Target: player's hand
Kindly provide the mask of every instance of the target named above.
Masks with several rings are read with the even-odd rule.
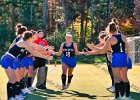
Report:
[[[55,54],[55,51],[51,50],[48,50],[47,52],[53,55]]]
[[[55,55],[55,51],[52,51],[51,54],[54,55]]]
[[[90,51],[86,52],[85,53],[86,57],[87,56],[91,55]]]
[[[47,56],[47,60],[52,60],[53,58],[53,56]]]
[[[83,51],[79,53],[82,55],[84,55],[86,53]]]
[[[93,48],[94,44],[87,44],[87,47],[91,49]]]
[[[49,45],[48,50],[54,50],[54,46],[50,46]]]

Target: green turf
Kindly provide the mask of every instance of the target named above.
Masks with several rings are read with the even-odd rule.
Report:
[[[57,65],[57,66],[52,72],[48,74],[47,81],[47,90],[40,90],[38,89],[30,94],[24,99],[27,100],[110,100],[114,95],[105,89],[111,85],[110,77],[107,73],[106,74],[107,70],[106,64],[98,64],[98,66],[97,66],[94,64],[77,64],[77,66],[74,71],[73,73],[74,75],[70,88],[68,90],[64,91],[61,90],[61,77],[60,77],[62,72],[61,67],[61,65]],[[139,76],[140,72],[140,66],[134,66],[134,68],[128,72],[129,77],[131,85],[131,95],[133,100],[140,100],[140,80]],[[0,66],[0,73],[1,71],[0,77],[3,77],[1,78],[0,79],[0,96],[1,100],[6,100],[6,83],[8,80],[6,75],[3,69]],[[48,65],[49,68],[51,68],[55,65]],[[33,85],[35,85],[36,81],[36,79],[34,83]]]

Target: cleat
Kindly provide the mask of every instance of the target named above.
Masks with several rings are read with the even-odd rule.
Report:
[[[27,89],[31,91],[30,92],[34,91],[35,89],[35,88],[31,86],[32,87],[30,87]]]
[[[15,100],[15,98],[11,97],[11,98],[7,100]]]
[[[62,85],[62,90],[68,89],[67,88],[67,86],[66,85]]]
[[[115,93],[115,87],[113,86],[109,88],[106,89],[110,92]]]

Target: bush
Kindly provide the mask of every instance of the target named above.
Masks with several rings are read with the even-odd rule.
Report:
[[[67,30],[62,33],[60,32],[55,32],[54,35],[46,38],[48,43],[50,44],[48,45],[51,45],[55,47],[55,51],[58,51],[60,47],[60,46],[64,41],[65,43],[65,36],[67,32],[70,32],[70,30],[66,29]],[[78,40],[76,35],[73,33],[72,32],[73,37],[73,41],[76,42],[78,41],[76,40]]]

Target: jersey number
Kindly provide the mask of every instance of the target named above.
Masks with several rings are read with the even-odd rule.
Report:
[[[70,52],[66,52],[66,56],[69,57],[70,57]]]
[[[123,52],[122,48],[122,44],[120,42],[120,51]]]

